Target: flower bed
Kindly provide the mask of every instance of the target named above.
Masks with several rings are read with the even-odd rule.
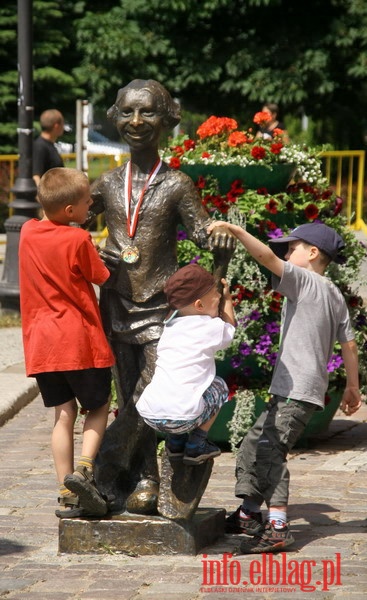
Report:
[[[356,287],[356,278],[362,261],[366,256],[366,249],[346,225],[346,221],[342,214],[342,199],[329,189],[321,171],[321,161],[316,159],[316,152],[310,149],[309,154],[312,171],[297,168],[294,182],[280,193],[272,194],[265,188],[250,189],[244,185],[242,179],[234,179],[226,193],[221,192],[220,182],[212,175],[198,176],[195,182],[203,203],[213,218],[232,221],[242,225],[264,242],[273,237],[281,237],[291,229],[305,222],[321,221],[337,230],[346,242],[343,265],[330,264],[326,275],[340,288],[346,299],[350,312],[360,356],[360,372],[362,391],[366,393],[367,371],[367,313]],[[219,372],[222,366],[226,367],[225,377],[229,385],[231,398],[238,398],[229,423],[229,438],[233,447],[253,422],[255,398],[259,397],[266,401],[268,394],[268,389],[278,349],[282,297],[271,289],[269,275],[248,254],[239,243],[229,266],[227,278],[230,282],[238,325],[233,343],[227,350],[218,353]],[[179,263],[197,262],[210,270],[212,266],[212,258],[209,252],[199,251],[197,247],[186,239],[185,233],[182,229],[179,233]],[[345,372],[341,355],[340,347],[337,343],[328,366],[330,380],[329,391],[342,390],[345,385]],[[180,166],[187,154],[195,162],[193,151],[197,151],[198,145],[180,155]],[[296,150],[292,145],[287,145],[287,153],[294,159]],[[215,154],[214,145],[208,142],[206,146],[212,148],[212,154],[207,161]],[[249,145],[244,145],[244,157],[248,156]],[[283,154],[281,148],[275,160]],[[307,159],[303,156],[303,165],[307,165]],[[181,154],[173,144],[176,154]],[[213,135],[223,136],[222,131]],[[309,172],[309,180],[303,180]],[[252,144],[258,144],[253,138]],[[223,147],[220,141],[220,153]],[[170,150],[164,152],[167,157]]]

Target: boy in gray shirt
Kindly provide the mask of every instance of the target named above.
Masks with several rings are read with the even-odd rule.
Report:
[[[329,262],[338,259],[344,244],[342,238],[331,228],[319,222],[301,225],[292,231],[289,236],[271,240],[274,251],[239,226],[223,222],[214,222],[207,230],[222,225],[241,242],[254,259],[271,271],[273,288],[286,298],[283,306],[280,345],[269,391],[273,395],[268,406],[245,437],[238,452],[236,466],[236,496],[243,499],[243,503],[227,520],[227,533],[244,533],[254,537],[245,539],[240,546],[244,554],[282,551],[294,542],[287,520],[287,510],[289,491],[289,472],[287,466],[287,455],[303,432],[314,411],[323,409],[328,383],[327,365],[332,353],[335,341],[340,343],[347,376],[346,386],[340,406],[348,416],[352,414],[361,406],[359,386],[357,349],[346,303],[340,291],[324,274]],[[261,508],[264,501],[268,508],[268,520],[263,524]]]

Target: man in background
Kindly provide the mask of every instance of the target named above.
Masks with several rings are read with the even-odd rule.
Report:
[[[47,171],[52,168],[65,166],[63,161],[55,145],[56,140],[64,133],[64,118],[61,112],[55,109],[48,109],[40,115],[41,133],[39,137],[34,141],[33,150],[33,179],[38,187],[41,176]]]

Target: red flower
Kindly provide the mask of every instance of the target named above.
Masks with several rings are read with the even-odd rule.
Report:
[[[289,212],[293,212],[294,210],[294,203],[292,201],[288,201],[286,204],[286,210]]]
[[[265,206],[266,209],[272,214],[277,214],[278,210],[277,209],[277,203],[274,199],[270,199],[270,200]]]
[[[179,157],[183,155],[185,151],[183,147],[181,146],[177,146],[173,147],[172,151]]]
[[[235,383],[230,384],[232,385],[228,385],[229,392],[228,397],[228,401],[232,400],[235,396],[239,386]]]
[[[200,175],[197,180],[196,185],[197,188],[200,189],[204,189],[206,185],[206,181],[204,177]]]
[[[272,152],[275,156],[276,155],[280,154],[281,149],[283,148],[283,144],[280,142],[276,142],[278,143],[272,143],[270,148],[271,154]]]
[[[267,219],[265,223],[268,230],[268,231],[272,231],[278,228],[277,224]]]
[[[259,111],[254,115],[253,122],[259,125],[259,126],[266,125],[271,119],[271,115],[267,112],[263,111]]]
[[[226,195],[227,201],[230,203],[235,203],[237,200],[238,196],[239,195],[230,190]]]
[[[225,117],[221,117],[211,116],[202,124],[201,124],[197,130],[197,134],[201,140],[202,139],[216,135],[218,135],[235,130],[236,130],[238,126],[237,122],[233,119]]]
[[[250,140],[249,139],[243,132],[239,131],[235,131],[230,134],[227,141],[228,145],[232,147],[236,147],[244,144],[249,142]]]
[[[269,309],[273,312],[279,313],[281,311],[282,301],[282,295],[277,292],[272,292],[272,299],[269,306]]]
[[[317,218],[319,214],[319,212],[318,208],[315,204],[311,203],[305,208],[305,215],[308,220],[313,220]]]
[[[354,308],[360,305],[360,298],[357,296],[351,296],[349,299],[348,303],[350,307]]]
[[[237,179],[233,181],[230,188],[230,192],[237,195],[244,193],[244,188],[240,179]]]
[[[343,206],[343,200],[341,197],[337,196],[335,200],[334,210],[333,212],[334,216],[338,215],[341,211]]]
[[[264,158],[266,154],[266,149],[261,146],[254,146],[251,150],[251,156],[257,160],[263,159]]]
[[[205,151],[202,153],[202,158],[209,158],[211,156],[209,152]]]
[[[179,158],[177,157],[171,157],[169,164],[170,167],[175,169],[179,169],[181,165],[181,162]]]
[[[186,152],[187,151],[193,149],[196,147],[196,144],[194,140],[188,139],[189,140],[184,140],[183,144]]]

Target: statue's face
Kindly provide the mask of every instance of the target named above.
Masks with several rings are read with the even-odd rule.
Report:
[[[132,149],[140,149],[149,146],[158,146],[159,139],[163,128],[163,116],[158,113],[157,101],[153,94],[146,89],[128,89],[117,103],[118,111],[116,122],[116,126],[120,135]]]

